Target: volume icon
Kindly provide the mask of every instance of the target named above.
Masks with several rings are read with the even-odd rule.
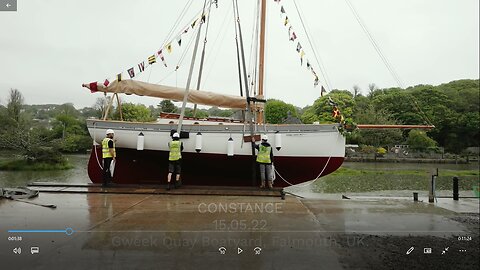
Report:
[[[15,248],[13,249],[13,253],[16,254],[20,255],[22,250],[21,249],[19,246],[18,248]]]

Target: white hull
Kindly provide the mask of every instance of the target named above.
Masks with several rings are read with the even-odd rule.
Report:
[[[275,133],[281,134],[281,150],[274,149],[274,156],[297,157],[344,157],[345,150],[345,138],[337,131],[337,125],[267,125],[266,127],[258,126],[255,134],[267,134],[271,145],[275,148],[277,144]],[[107,129],[113,129],[115,133],[116,146],[120,148],[137,149],[137,142],[140,131],[144,136],[144,150],[168,151],[168,142],[171,141],[170,131],[177,128],[176,124],[160,123],[139,123],[96,120],[87,120],[88,129],[91,136],[97,144],[101,143]],[[191,153],[196,153],[195,145],[197,132],[202,132],[202,148],[200,153],[217,154],[227,154],[227,141],[232,137],[234,144],[234,155],[251,155],[251,144],[243,141],[243,135],[249,135],[248,127],[242,124],[226,123],[220,124],[206,121],[196,125],[187,120],[183,126],[183,131],[189,132],[189,138],[180,139],[184,145],[184,152]]]

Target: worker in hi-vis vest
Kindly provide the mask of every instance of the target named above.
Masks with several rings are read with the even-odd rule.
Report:
[[[112,175],[110,169],[112,161],[116,160],[116,156],[115,143],[113,139],[114,137],[114,132],[111,128],[106,131],[106,136],[102,141],[102,146],[103,168],[103,186],[107,186],[112,180]]]
[[[274,174],[273,167],[273,153],[271,145],[268,142],[268,135],[262,135],[262,140],[261,144],[256,144],[255,147],[258,151],[257,158],[256,160],[259,165],[261,179],[261,183],[260,188],[265,188],[265,180],[268,184],[268,189],[272,189],[273,185]]]
[[[172,175],[172,174],[176,174],[176,179],[174,185],[175,189],[176,188],[180,187],[181,161],[182,157],[181,153],[183,150],[183,144],[184,143],[180,142],[180,138],[179,134],[176,132],[172,135],[172,139],[173,140],[168,143],[169,151],[169,171],[167,179],[168,183],[167,184],[167,190],[170,190],[170,186]]]

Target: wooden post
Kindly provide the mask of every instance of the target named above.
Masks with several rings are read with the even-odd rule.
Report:
[[[111,97],[108,105],[104,115],[103,120],[106,120],[108,115],[113,102],[114,97],[112,94],[112,97]]]
[[[123,121],[123,116],[121,103],[117,93],[113,94],[116,96],[117,102],[118,107],[120,116],[120,120]]]

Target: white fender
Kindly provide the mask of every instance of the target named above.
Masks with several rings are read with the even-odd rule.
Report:
[[[275,147],[279,152],[282,147],[282,135],[277,131],[275,134]]]
[[[234,156],[234,142],[232,138],[230,137],[228,141],[227,142],[227,156]]]
[[[196,134],[195,145],[195,151],[198,153],[200,153],[202,149],[202,134],[203,133],[199,132]]]
[[[145,137],[143,133],[141,132],[140,132],[137,137],[137,150],[144,150],[144,145]]]

